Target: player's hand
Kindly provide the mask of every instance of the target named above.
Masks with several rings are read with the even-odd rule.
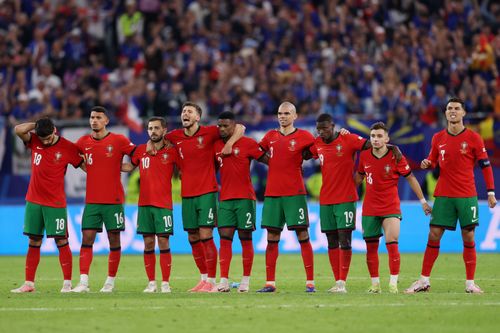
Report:
[[[401,151],[398,146],[390,144],[387,144],[387,147],[392,151],[397,163],[399,163],[401,161],[402,157],[403,156]]]
[[[497,201],[494,195],[488,195],[488,205],[490,208],[494,208],[496,206],[497,202]]]
[[[422,207],[426,216],[432,213],[432,208],[427,202],[423,204],[422,203]]]
[[[232,146],[228,146],[227,143],[223,148],[221,152],[222,156],[227,156],[231,155],[232,151]]]
[[[431,167],[432,164],[430,160],[426,159],[425,159],[423,160],[422,160],[421,164],[421,168],[423,169],[427,169],[427,168]]]
[[[341,128],[339,132],[341,135],[345,135],[350,134],[350,131],[344,128]]]
[[[146,152],[150,155],[155,156],[157,153],[157,151],[152,141],[151,140],[147,140],[149,141],[146,144]]]

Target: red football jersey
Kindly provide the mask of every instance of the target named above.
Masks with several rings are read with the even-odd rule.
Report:
[[[440,167],[440,173],[435,191],[434,196],[453,197],[470,197],[477,196],[473,171],[475,162],[478,160],[488,158],[486,150],[482,139],[477,133],[467,128],[458,135],[452,135],[445,129],[435,134],[432,139],[431,150],[428,158],[434,167],[438,163]]]
[[[326,205],[357,201],[358,197],[354,180],[352,176],[355,169],[355,156],[356,152],[361,150],[366,142],[366,139],[354,134],[349,134],[345,135],[339,135],[331,142],[327,144],[320,137],[316,138],[315,143],[310,149],[315,159],[319,159],[322,173],[322,186],[320,192],[320,205]]]
[[[193,197],[217,191],[218,187],[215,175],[214,148],[214,142],[219,139],[219,132],[217,126],[200,126],[197,132],[192,136],[187,136],[182,129],[174,130],[166,134],[165,138],[175,145],[181,161],[180,165],[182,174],[181,177],[181,193],[182,197]]]
[[[260,148],[256,141],[247,137],[241,137],[233,146],[232,154],[224,157],[220,154],[225,144],[222,140],[215,141],[215,152],[220,171],[221,181],[220,201],[235,199],[248,199],[257,200],[250,176],[250,163],[252,159],[258,159],[265,154]]]
[[[306,193],[302,175],[302,154],[303,150],[309,148],[314,142],[314,138],[312,134],[304,130],[296,129],[292,134],[284,135],[278,130],[270,130],[260,142],[260,146],[269,153],[269,168],[265,196],[286,196],[305,195]]]
[[[379,158],[372,154],[372,149],[361,151],[358,167],[358,173],[366,175],[366,195],[363,203],[362,216],[381,216],[393,214],[401,214],[400,205],[400,201],[398,193],[398,181],[400,176],[408,176],[412,170],[403,156],[398,164],[391,150],[389,150],[383,157]]]
[[[172,209],[172,201],[171,180],[175,165],[179,165],[178,154],[175,148],[164,148],[158,151],[156,155],[152,156],[146,152],[146,144],[138,146],[131,157],[131,161],[135,166],[139,166],[140,176],[140,181],[139,206],[151,206]]]
[[[121,181],[121,168],[122,160],[124,155],[130,155],[136,147],[129,139],[122,135],[109,132],[104,138],[98,140],[89,135],[82,136],[76,143],[81,153],[85,154],[86,158],[87,179],[86,180],[86,203],[99,204],[122,204],[124,201],[124,193]]]
[[[31,154],[32,172],[26,197],[26,201],[46,206],[60,208],[66,207],[66,197],[64,189],[64,179],[68,163],[72,165],[77,169],[83,161],[79,153],[76,145],[62,137],[59,137],[57,142],[51,146],[44,146],[39,138],[36,134],[31,133],[31,137],[26,146],[32,150]]]

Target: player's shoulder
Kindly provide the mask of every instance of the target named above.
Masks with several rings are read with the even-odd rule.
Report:
[[[482,140],[480,134],[471,129],[467,128],[465,128],[463,135],[464,133],[466,137],[471,138],[475,140]]]
[[[129,138],[122,134],[117,133],[109,132],[108,138],[111,140],[116,141],[130,141]]]
[[[236,143],[247,146],[252,145],[256,145],[257,143],[255,139],[245,136],[241,137]]]
[[[198,135],[209,134],[217,134],[218,136],[219,132],[218,127],[214,125],[201,125],[198,131],[195,135],[198,134]]]
[[[296,135],[309,138],[314,139],[314,136],[308,131],[307,130],[298,128],[296,132],[295,133]]]
[[[357,134],[351,133],[348,134],[344,135],[340,135],[338,136],[342,139],[341,140],[349,142],[363,141],[367,140],[361,136]]]
[[[134,152],[134,156],[135,154],[136,156],[140,154],[145,153],[147,149],[147,144],[139,144],[141,145],[136,146],[136,148]]]
[[[77,149],[77,147],[75,143],[74,143],[62,136],[59,136],[59,142],[61,145],[62,146],[72,149]]]

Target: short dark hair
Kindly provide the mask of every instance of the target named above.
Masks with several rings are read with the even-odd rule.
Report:
[[[149,126],[149,123],[155,121],[159,121],[162,127],[162,128],[166,128],[167,126],[166,120],[162,117],[158,117],[157,116],[149,118],[147,122],[147,126]]]
[[[385,123],[381,122],[376,122],[370,127],[370,131],[373,130],[377,130],[381,129],[385,131],[387,133],[389,132],[387,127]]]
[[[449,103],[457,103],[461,104],[462,109],[465,111],[465,104],[463,100],[461,98],[457,97],[452,97],[447,101],[444,112],[446,109]]]
[[[201,107],[197,104],[193,102],[189,101],[186,101],[182,106],[182,111],[186,106],[194,107],[197,112],[199,115],[200,116],[202,115],[202,111]]]
[[[235,114],[229,111],[224,111],[218,115],[218,119],[220,120],[221,119],[235,120]]]
[[[95,106],[91,108],[91,112],[98,112],[103,113],[107,115],[107,109],[102,106]]]
[[[52,134],[54,131],[55,126],[51,119],[45,117],[37,120],[35,124],[35,133],[38,137],[42,137],[43,138],[48,136]]]
[[[316,122],[332,122],[333,124],[333,119],[331,115],[329,114],[324,113],[322,114],[321,114],[317,117]]]

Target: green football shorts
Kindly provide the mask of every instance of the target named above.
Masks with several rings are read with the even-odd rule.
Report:
[[[82,230],[97,230],[97,232],[102,232],[104,224],[107,231],[125,231],[125,218],[123,204],[86,204],[84,210],[82,220]]]
[[[43,237],[45,228],[47,238],[65,238],[68,236],[67,223],[67,211],[66,207],[62,208],[58,208],[41,205],[29,202],[26,202],[25,215],[23,233],[28,236],[38,236]]]
[[[345,203],[336,204],[328,205],[320,205],[320,219],[321,231],[324,233],[332,232],[338,230],[354,230],[356,223],[356,202],[349,202]]]
[[[137,231],[138,234],[153,235],[173,235],[173,215],[172,210],[166,208],[162,208],[151,206],[138,206]]]
[[[389,214],[391,215],[377,216],[362,216],[362,220],[363,236],[364,239],[381,237],[383,234],[382,222],[383,224],[384,219],[389,218],[397,218],[402,221],[402,215],[398,214]]]
[[[217,226],[217,192],[214,192],[194,197],[182,197],[182,217],[184,230],[195,230],[201,227],[207,227],[212,228]]]
[[[256,204],[255,200],[245,199],[235,199],[231,200],[224,200],[219,203],[218,216],[218,228],[231,227],[237,228],[238,230],[251,231],[255,230],[255,224]]]
[[[305,195],[299,195],[295,196],[271,197],[265,197],[264,201],[261,227],[267,229],[283,230],[284,225],[286,224],[289,230],[307,228],[309,224],[307,204]]]
[[[457,218],[460,222],[460,227],[463,229],[478,226],[479,222],[478,201],[477,197],[454,198],[446,197],[435,197],[430,223],[430,225],[444,228],[450,230],[456,230]]]

